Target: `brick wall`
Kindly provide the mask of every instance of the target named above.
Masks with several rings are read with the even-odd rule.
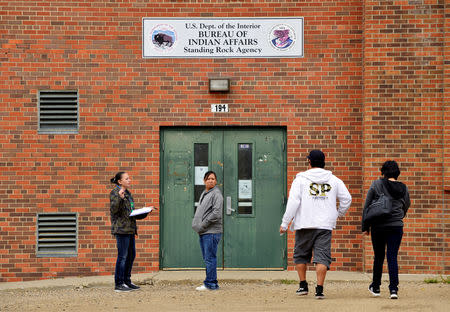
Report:
[[[450,269],[450,252],[449,248],[450,244],[450,238],[448,234],[450,231],[450,204],[449,206],[450,198],[450,142],[450,107],[448,99],[450,98],[450,22],[450,4],[445,1],[444,20],[444,78],[443,76],[444,84],[444,94],[443,99],[444,115],[443,113],[444,125],[443,145],[444,153],[444,187],[445,191],[444,198],[444,216],[443,220],[444,226],[443,230],[445,234],[444,239],[445,240],[444,245],[445,250],[444,255],[444,268],[447,273]]]
[[[448,103],[448,98],[450,98],[450,32],[450,5],[445,1],[444,20],[444,49],[443,53],[444,59],[444,86],[443,84],[444,92],[443,100],[444,112],[443,116],[444,120],[444,161],[445,189],[448,195],[450,192],[450,144],[447,143],[450,142],[450,107]]]
[[[408,185],[411,195],[412,205],[405,221],[404,236],[399,254],[399,265],[402,272],[433,273],[441,274],[449,270],[444,268],[447,235],[445,229],[449,225],[444,204],[443,147],[443,93],[444,1],[420,1],[365,1],[364,89],[364,189],[367,190],[372,180],[378,176],[381,165],[386,159],[394,159],[398,161],[402,171],[400,179]],[[372,256],[370,242],[366,238],[365,269],[371,268]]]
[[[155,6],[139,1],[108,2],[91,0],[72,2],[38,1],[0,1],[0,162],[3,172],[0,181],[0,282],[67,276],[113,274],[116,254],[115,241],[109,233],[109,180],[118,169],[128,171],[133,179],[133,193],[137,206],[151,203],[159,205],[159,126],[203,126],[254,125],[287,126],[289,186],[297,172],[306,169],[305,153],[312,148],[322,148],[327,155],[327,167],[344,180],[353,196],[353,204],[345,218],[339,221],[333,240],[333,270],[361,271],[369,268],[370,247],[359,234],[362,202],[371,180],[377,177],[380,163],[390,157],[399,160],[403,170],[401,177],[410,188],[414,204],[405,229],[406,234],[400,257],[401,273],[443,273],[443,151],[442,96],[443,4],[418,1],[401,2],[398,9],[388,2],[334,1],[261,1],[257,2],[193,1],[158,1]],[[268,17],[301,16],[305,18],[305,57],[300,59],[143,59],[141,49],[142,17]],[[79,212],[79,255],[75,258],[36,258],[36,212]],[[80,125],[79,134],[63,135],[37,134],[37,91],[46,89],[79,89]],[[159,269],[159,216],[155,214],[139,222],[138,253],[133,272],[147,272]],[[231,92],[227,94],[208,94],[208,77],[226,76],[231,78]],[[210,112],[210,103],[229,103],[230,113],[217,115]],[[288,235],[289,268],[293,269],[292,258],[293,235]]]

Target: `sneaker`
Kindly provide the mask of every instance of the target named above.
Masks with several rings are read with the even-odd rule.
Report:
[[[116,285],[114,289],[115,292],[128,292],[133,290],[130,288],[125,284],[119,284],[121,285]]]
[[[196,287],[197,292],[198,291],[205,291],[212,290],[208,288],[204,285],[200,285],[202,286]]]
[[[390,299],[398,299],[398,294],[396,290],[391,290],[390,293]]]
[[[305,281],[305,283],[300,282],[298,290],[297,289],[296,294],[301,296],[302,295],[307,295],[308,293],[308,285]]]
[[[323,293],[323,286],[318,286],[320,285],[316,286],[315,298],[318,299],[324,299],[325,297]]]
[[[132,290],[136,290],[140,289],[140,286],[138,286],[131,282],[127,283],[126,282],[126,286]]]
[[[373,287],[375,286],[370,285],[368,289],[371,294],[375,297],[379,297],[380,295],[380,289],[378,288]]]

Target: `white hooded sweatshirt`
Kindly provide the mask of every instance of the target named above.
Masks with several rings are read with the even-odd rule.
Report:
[[[308,229],[321,229],[334,230],[337,218],[343,216],[349,208],[351,203],[352,198],[348,190],[342,180],[333,175],[332,172],[321,168],[314,168],[297,174],[292,184],[290,191],[285,213],[282,219],[281,226],[285,231],[293,218],[291,230]],[[336,208],[337,198],[339,201],[339,209]]]

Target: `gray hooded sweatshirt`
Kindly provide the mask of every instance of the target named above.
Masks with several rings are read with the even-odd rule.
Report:
[[[403,226],[403,219],[406,215],[411,203],[408,189],[406,185],[398,181],[391,181],[384,178],[373,181],[373,182],[368,192],[364,206],[363,214],[362,227],[362,232],[368,231],[375,228],[380,229],[388,227],[392,227]],[[392,210],[391,215],[381,220],[376,220],[369,222],[365,219],[370,204],[380,196],[379,194],[384,194],[392,199]]]
[[[197,208],[194,217],[192,221],[192,228],[200,235],[204,234],[208,234],[223,233],[223,223],[222,219],[223,211],[223,197],[218,187],[216,186],[208,191],[204,190],[202,194],[201,194],[198,207]]]

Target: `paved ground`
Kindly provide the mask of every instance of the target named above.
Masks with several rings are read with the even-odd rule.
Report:
[[[325,286],[326,300],[314,300],[315,273],[309,271],[307,278],[310,284],[310,295],[301,297],[296,296],[295,291],[298,286],[296,273],[283,271],[218,271],[221,287],[220,291],[196,292],[195,287],[200,285],[204,276],[202,271],[165,271],[149,274],[138,274],[133,276],[133,280],[141,286],[141,290],[130,293],[114,293],[113,288],[113,276],[108,276],[58,279],[18,283],[0,283],[0,311],[214,311],[286,311],[304,309],[311,311],[323,310],[336,312],[343,311],[390,311],[394,310],[419,311],[447,311],[450,304],[449,284],[424,284],[424,279],[432,276],[418,275],[400,275],[400,300],[388,300],[387,282],[385,276],[382,288],[382,295],[378,298],[372,298],[367,290],[371,275],[361,273],[329,272]]]
[[[25,282],[20,282],[0,283],[0,291],[4,290],[19,289],[42,288],[69,287],[92,287],[102,285],[111,285],[113,282],[113,276],[93,276],[89,277],[76,277],[53,279]],[[220,280],[241,281],[268,281],[295,280],[299,279],[295,271],[252,271],[226,270],[224,271],[218,271],[218,277]],[[153,273],[135,274],[132,277],[134,282],[144,284],[149,283],[187,281],[202,281],[204,278],[204,271],[200,270],[196,271],[161,271]],[[350,272],[341,272],[331,271],[327,273],[326,281],[359,281],[370,282],[371,276],[370,274]],[[422,282],[427,278],[436,277],[432,275],[408,274],[400,274],[401,281],[409,281]],[[307,279],[313,281],[315,278],[315,273],[307,271]],[[384,274],[382,279],[387,280],[388,276]]]

